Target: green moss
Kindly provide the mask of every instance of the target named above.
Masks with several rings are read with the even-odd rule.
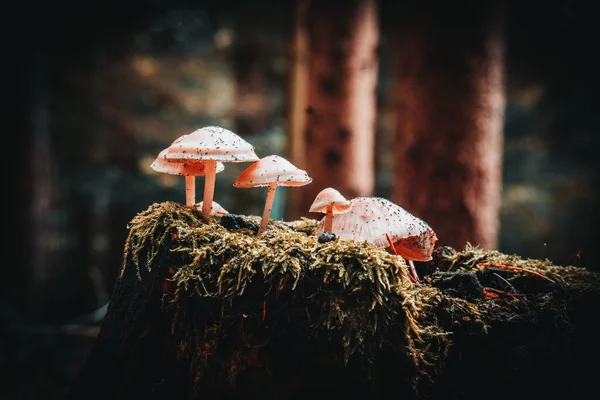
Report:
[[[437,250],[430,266],[435,271],[417,286],[408,279],[408,269],[403,259],[371,244],[339,240],[320,243],[314,235],[317,221],[306,219],[291,222],[271,221],[266,233],[257,238],[255,234],[260,217],[235,216],[237,222],[204,218],[200,212],[176,203],[167,202],[153,205],[135,217],[129,225],[130,233],[126,243],[122,276],[127,268],[134,268],[138,280],[158,269],[168,271],[166,278],[171,285],[162,295],[162,308],[175,319],[201,312],[198,304],[218,304],[218,313],[207,314],[203,328],[192,338],[180,339],[180,354],[185,356],[188,341],[193,340],[195,353],[192,357],[199,379],[218,343],[236,321],[245,321],[245,335],[253,329],[267,329],[266,340],[277,333],[278,322],[310,337],[325,338],[333,350],[340,348],[346,364],[354,355],[370,363],[380,356],[382,347],[388,348],[409,364],[415,378],[429,376],[441,368],[452,344],[452,334],[458,330],[484,335],[498,321],[510,321],[531,316],[533,299],[524,295],[531,292],[538,310],[556,306],[556,290],[584,283],[587,278],[591,285],[598,285],[598,276],[573,267],[556,267],[546,260],[527,260],[497,252],[489,252],[470,246],[459,252],[449,248]],[[498,282],[520,287],[519,296],[486,297],[480,289],[483,285],[502,293],[506,288],[494,287],[487,274],[505,273]],[[259,363],[255,350],[237,349],[230,368],[232,374],[244,365]],[[494,265],[518,266],[522,270],[497,269]],[[238,359],[242,353],[248,358],[245,364]],[[473,280],[471,289],[467,289],[469,279]],[[191,306],[190,299],[195,299],[195,309]],[[269,324],[261,324],[267,315]]]

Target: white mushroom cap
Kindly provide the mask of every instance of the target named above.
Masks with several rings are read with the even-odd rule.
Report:
[[[151,165],[151,168],[156,171],[173,175],[190,176],[205,176],[205,164],[202,162],[193,162],[181,160],[168,160],[166,156],[168,149],[163,149]],[[220,162],[217,162],[217,173],[224,171],[224,164]]]
[[[349,212],[339,215],[333,220],[332,230],[341,240],[368,241],[379,247],[389,247],[386,236],[386,232],[390,236],[397,252],[405,258],[417,261],[430,261],[437,237],[429,225],[394,203],[386,199],[378,197],[358,197],[351,200],[352,208]],[[324,219],[319,222],[315,233],[318,237],[324,231],[325,223]]]
[[[168,148],[166,158],[170,160],[186,160],[192,162],[206,160],[215,160],[225,162],[244,162],[255,161],[259,159],[255,152],[254,147],[236,134],[224,128],[213,126],[209,126],[196,130],[189,134],[183,135],[174,141]]]
[[[273,183],[279,186],[303,186],[312,182],[312,178],[308,176],[307,172],[298,168],[284,158],[276,155],[269,155],[255,162],[243,171],[238,177],[232,186],[240,188],[247,188],[264,186],[268,186]]]
[[[317,212],[326,213],[328,207],[332,207],[332,211],[338,214],[348,212],[352,209],[352,203],[347,199],[336,189],[329,187],[319,192],[312,204],[309,210],[311,212]]]
[[[212,203],[211,215],[214,216],[222,216],[227,215],[230,213],[228,211],[224,209],[221,205],[213,200]],[[195,206],[198,211],[202,211],[203,203],[203,201],[199,202]]]

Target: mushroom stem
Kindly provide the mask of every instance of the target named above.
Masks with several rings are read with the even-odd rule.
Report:
[[[186,196],[186,205],[189,206],[193,206],[195,203],[195,176],[191,175],[187,176],[185,176]]]
[[[267,226],[273,205],[275,194],[277,186],[276,183],[269,184],[267,194],[265,206],[263,213],[260,227],[256,235],[259,236],[266,231]]]
[[[327,206],[326,210],[325,223],[325,231],[330,232],[332,232],[333,216],[333,206]]]
[[[416,269],[413,261],[411,260],[407,260],[409,265],[410,270],[412,274],[412,275],[416,282],[419,282],[420,280],[416,271]]]
[[[215,184],[217,165],[217,160],[205,160],[205,184],[204,189],[203,200],[202,213],[208,218],[211,214],[213,200]]]

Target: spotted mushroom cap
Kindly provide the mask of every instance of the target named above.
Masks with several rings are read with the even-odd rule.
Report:
[[[312,182],[312,178],[309,177],[306,171],[298,168],[284,158],[276,155],[269,155],[255,162],[243,171],[238,177],[232,186],[240,188],[247,188],[263,186],[268,186],[272,183],[276,183],[279,186],[303,186]]]
[[[227,215],[230,213],[228,211],[224,209],[221,205],[213,200],[212,203],[211,215],[214,216],[222,216]],[[203,201],[198,202],[200,203],[195,204],[195,208],[199,211],[202,211],[203,203]]]
[[[389,244],[385,234],[389,234],[398,253],[405,258],[416,261],[430,261],[437,237],[428,224],[389,200],[378,197],[364,197],[351,199],[352,208],[349,212],[339,215],[333,221],[332,230],[341,240],[366,241],[370,242],[380,247],[388,247]],[[325,219],[323,218],[318,225],[315,233],[318,237],[324,231]]]
[[[344,213],[350,211],[352,207],[352,203],[347,199],[337,190],[331,187],[329,187],[324,189],[318,193],[309,210],[311,212],[318,212],[325,213],[328,206],[332,206],[332,211],[337,214],[338,213]]]
[[[183,135],[178,138],[168,147],[167,151],[166,158],[170,160],[186,160],[192,162],[196,162],[206,160],[215,160],[225,162],[246,162],[255,161],[259,159],[255,152],[254,147],[236,134],[226,129],[215,126],[210,126],[195,130],[189,134]]]
[[[166,159],[166,154],[169,149],[163,149],[151,165],[151,168],[156,171],[173,175],[190,176],[205,176],[205,164],[201,162],[190,162],[182,160],[170,160]],[[217,162],[217,173],[224,171],[224,164],[220,162]]]

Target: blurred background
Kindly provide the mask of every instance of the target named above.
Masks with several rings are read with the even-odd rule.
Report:
[[[17,126],[9,134],[19,150],[6,190],[14,202],[4,237],[9,237],[0,304],[0,399],[59,399],[75,377],[93,343],[119,270],[129,220],[155,202],[170,201],[185,202],[184,177],[159,174],[149,168],[156,155],[178,137],[209,124],[228,128],[255,146],[258,157],[279,154],[310,173],[315,182],[303,188],[279,189],[272,219],[321,218],[307,211],[316,193],[327,186],[335,187],[348,197],[374,195],[388,198],[429,223],[438,234],[439,244],[460,247],[467,242],[530,258],[547,258],[557,264],[600,270],[594,256],[598,237],[598,145],[600,141],[599,96],[598,27],[585,0],[562,0],[423,2],[383,0],[321,1],[134,1],[69,4],[58,2],[13,4],[15,27],[5,35],[12,55],[4,54],[14,73],[5,77]],[[261,215],[267,189],[236,189],[231,184],[248,163],[229,163],[216,180],[215,200],[232,213]],[[202,198],[203,178],[197,178],[197,200]]]

